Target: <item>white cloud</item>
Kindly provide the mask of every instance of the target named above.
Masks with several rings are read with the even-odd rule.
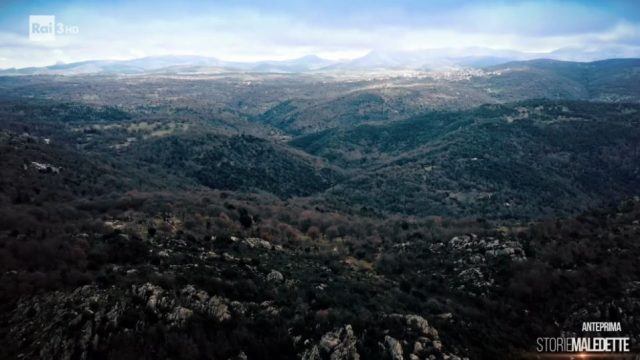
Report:
[[[52,43],[36,43],[28,41],[27,34],[0,33],[0,57],[4,58],[2,67],[42,66],[55,63],[99,59],[120,59],[167,54],[215,56],[225,60],[248,61],[291,58],[313,54],[335,59],[361,56],[371,50],[417,50],[424,49],[482,47],[530,52],[547,52],[569,47],[596,50],[618,46],[633,55],[640,43],[640,25],[624,21],[614,21],[599,13],[588,13],[583,8],[574,6],[561,6],[555,16],[545,20],[546,10],[537,4],[525,3],[512,6],[506,5],[488,9],[477,6],[454,11],[455,18],[447,20],[447,26],[441,26],[441,21],[422,23],[411,21],[366,27],[360,23],[335,25],[327,21],[314,22],[284,14],[266,13],[251,9],[222,9],[213,13],[172,19],[167,17],[157,18],[146,16],[144,21],[137,21],[131,16],[118,18],[75,9],[57,15],[57,19],[80,28],[80,34],[60,36]],[[568,16],[573,10],[582,21],[567,19],[566,31],[546,31],[543,24],[558,17]],[[590,24],[594,30],[578,31]],[[478,22],[478,18],[485,18],[483,23]]]

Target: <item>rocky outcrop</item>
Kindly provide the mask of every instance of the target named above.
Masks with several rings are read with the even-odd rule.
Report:
[[[273,270],[267,275],[267,279],[270,283],[275,284],[279,284],[283,282],[284,280],[284,276],[279,271]]]
[[[384,342],[385,344],[386,351],[389,357],[393,360],[403,360],[403,351],[402,346],[399,341],[392,337],[387,335]]]
[[[402,343],[413,344],[413,346],[407,346],[408,352],[412,355],[420,359],[432,356],[439,358],[443,356],[442,351],[442,343],[440,340],[438,332],[434,327],[430,326],[429,322],[421,316],[413,314],[392,314],[385,317],[392,329],[400,329],[402,330],[390,334],[395,337],[388,336],[385,340],[385,347],[393,359],[393,354],[403,354],[402,347],[398,348],[401,343],[392,341],[396,339],[403,339]]]
[[[193,285],[187,285],[180,292],[182,300],[201,313],[208,315],[211,318],[219,322],[225,321],[231,319],[231,314],[229,309],[228,300],[217,296],[210,296],[205,291],[197,290]]]
[[[140,286],[133,285],[131,291],[133,296],[143,301],[149,309],[155,313],[165,312],[173,308],[174,304],[174,300],[168,296],[164,296],[164,289],[150,283],[146,283]]]
[[[101,289],[95,286],[85,286],[68,293],[62,292],[52,292],[45,295],[20,300],[16,306],[9,321],[10,337],[30,346],[17,344],[17,348],[28,348],[31,352],[22,354],[24,358],[81,359],[91,359],[95,354],[107,349],[111,338],[124,336],[159,324],[168,329],[183,328],[196,315],[218,322],[224,322],[233,318],[228,299],[211,295],[189,284],[176,293],[150,283],[132,285],[129,291],[115,288]],[[262,310],[261,306],[256,304],[253,308]],[[135,321],[131,320],[130,316],[136,316]],[[147,313],[154,314],[150,318]]]
[[[120,301],[107,290],[100,290],[92,286],[84,286],[68,294],[57,292],[50,293],[34,299],[26,299],[18,303],[9,321],[10,329],[9,337],[18,342],[17,347],[30,350],[20,355],[24,358],[77,359],[89,359],[92,352],[100,351],[112,332],[120,327],[123,314],[128,306]],[[39,346],[26,346],[29,344],[36,344]]]
[[[522,246],[519,242],[512,240],[500,239],[492,237],[481,237],[472,233],[453,237],[446,243],[442,242],[430,244],[429,249],[434,255],[453,259],[453,273],[446,273],[445,276],[454,278],[450,283],[456,290],[463,290],[474,295],[483,295],[493,287],[495,282],[494,277],[497,268],[509,262],[517,262],[526,260],[526,256]]]
[[[327,357],[333,360],[358,360],[360,357],[357,351],[356,346],[357,340],[350,324],[345,326],[335,331],[329,332],[322,336],[319,343],[308,350],[302,355],[302,360],[319,360]]]
[[[371,335],[366,331],[362,334],[355,334],[350,324],[324,334],[318,342],[314,344],[308,340],[304,342],[308,345],[307,350],[300,356],[304,360],[317,360],[329,358],[334,360],[349,359],[360,359],[357,348],[365,341],[369,342],[374,341],[378,343],[380,352],[376,357],[398,360],[409,359],[462,359],[459,356],[444,352],[444,348],[436,329],[430,325],[428,321],[421,316],[413,314],[392,314],[379,317],[379,323],[370,325],[383,329],[383,336],[379,338],[366,338]]]
[[[177,306],[179,307],[174,308],[172,312],[167,315],[167,320],[174,326],[183,326],[190,319],[193,314],[192,310],[181,306]]]
[[[273,244],[268,241],[258,238],[246,238],[240,241],[242,241],[242,242],[251,248],[257,248],[269,250],[283,251],[283,247],[281,245]]]
[[[475,234],[454,236],[448,243],[448,247],[458,253],[464,252],[491,258],[500,257],[507,257],[515,261],[519,261],[526,260],[526,255],[520,243],[516,241],[507,241],[490,237],[484,238],[480,238]]]
[[[457,274],[457,278],[463,283],[470,284],[474,287],[479,288],[484,288],[492,286],[495,281],[491,278],[487,278],[483,272],[477,267],[472,267],[461,271]]]

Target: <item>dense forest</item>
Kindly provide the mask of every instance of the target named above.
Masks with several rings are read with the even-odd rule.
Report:
[[[619,321],[636,352],[640,341],[640,243],[640,108],[636,83],[604,81],[630,73],[636,62],[596,63],[587,68],[541,61],[508,64],[487,70],[482,76],[451,80],[398,78],[341,80],[314,75],[242,74],[174,79],[169,76],[50,76],[0,77],[0,149],[0,358],[111,359],[481,359],[518,358],[534,349],[536,337],[581,332],[581,321]],[[443,92],[474,92],[467,103],[442,103],[421,95],[436,86]],[[521,80],[542,75],[554,79],[551,87]],[[503,89],[490,94],[480,91],[488,86]],[[382,91],[384,84],[394,84],[394,90]]]

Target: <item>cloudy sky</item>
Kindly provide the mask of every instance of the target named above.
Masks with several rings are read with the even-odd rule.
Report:
[[[153,1],[118,0],[104,1],[13,1],[1,0],[0,5],[0,68],[35,66],[95,59],[122,59],[169,54],[214,56],[224,60],[245,61],[293,58],[313,54],[332,59],[355,58],[373,50],[388,51],[478,47],[526,52],[545,53],[559,50],[567,56],[577,53],[589,53],[592,58],[625,57],[640,57],[640,1],[504,1],[348,0],[311,1],[303,0]],[[57,23],[78,27],[78,34],[57,35],[53,42],[37,42],[29,40],[29,15],[55,15]]]

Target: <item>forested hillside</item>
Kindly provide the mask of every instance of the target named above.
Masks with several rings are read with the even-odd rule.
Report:
[[[634,351],[639,351],[640,257],[640,95],[637,60],[574,63],[540,60],[484,68],[413,74],[267,74],[253,73],[179,74],[166,69],[152,74],[0,77],[0,334],[1,358],[106,359],[517,359],[534,351],[537,337],[580,332],[582,321],[619,321]]]

